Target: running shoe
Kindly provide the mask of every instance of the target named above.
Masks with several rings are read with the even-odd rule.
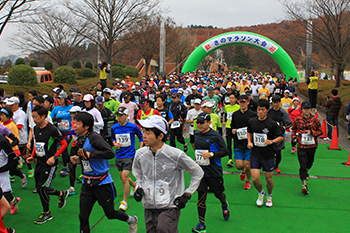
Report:
[[[34,169],[29,169],[28,172],[28,178],[33,178],[34,176]]]
[[[278,168],[275,169],[276,173],[281,173],[281,170]]]
[[[75,188],[74,187],[70,187],[67,191],[68,191],[68,195],[70,196],[75,194]]]
[[[192,232],[199,233],[206,233],[206,227],[204,223],[200,222],[199,222],[195,228],[192,228]]]
[[[132,187],[131,185],[130,191],[130,195],[133,196],[134,196],[135,191],[135,187]]]
[[[295,153],[297,150],[294,146],[293,148],[292,146],[291,153]]]
[[[128,207],[127,202],[123,201],[121,201],[121,203],[119,207],[120,210],[126,211]]]
[[[81,174],[77,179],[78,182],[82,183],[83,179],[83,174]]]
[[[302,190],[301,190],[304,195],[310,194],[309,193],[307,186],[308,185],[303,185]]]
[[[188,147],[187,142],[185,142],[184,147],[184,152],[187,152],[188,151]]]
[[[230,212],[228,208],[228,202],[226,202],[226,206],[224,207],[222,207],[224,220],[228,221],[226,220],[228,220],[230,216]]]
[[[17,168],[21,169],[23,166],[23,160],[20,156],[19,161],[19,163],[17,167]]]
[[[256,202],[257,206],[259,206],[259,207],[263,205],[264,201],[265,192],[262,190],[263,191],[259,192],[258,198]]]
[[[245,172],[243,169],[240,174],[240,180],[243,181],[245,180]]]
[[[132,223],[129,223],[129,233],[137,233],[137,226],[138,220],[137,216],[131,216],[132,219],[133,217]]]
[[[62,196],[59,196],[58,199],[58,208],[62,208],[64,207],[66,203],[66,199],[67,199],[69,193],[68,190],[63,190],[62,192]]]
[[[267,195],[267,199],[266,204],[265,202],[266,207],[272,207],[273,205],[272,200],[272,196],[271,195]]]
[[[68,175],[68,171],[67,168],[63,168],[60,173],[61,176],[64,177]]]
[[[27,179],[25,174],[23,174],[24,178],[21,179],[22,184],[22,188],[25,188],[28,184]]]
[[[247,180],[245,182],[244,189],[249,190],[251,189],[251,182]]]
[[[330,141],[332,140],[328,137],[324,137],[326,138],[324,138],[322,139],[326,141]]]
[[[8,233],[15,233],[16,231],[12,228],[8,227],[6,228],[7,232]]]
[[[31,191],[35,194],[37,193],[37,188],[36,188]]]
[[[228,167],[233,167],[234,165],[232,159],[229,159],[229,160],[227,164]]]
[[[11,183],[15,182],[15,177],[10,175],[10,181]]]
[[[16,196],[12,202],[11,201],[10,207],[11,205],[10,214],[12,215],[18,212],[18,204],[20,203],[21,199],[22,198],[17,197]]]
[[[38,219],[36,219],[35,222],[34,220],[35,224],[41,224],[45,223],[50,220],[52,220],[53,216],[52,218],[51,212],[50,212],[47,214],[43,212],[39,215]]]

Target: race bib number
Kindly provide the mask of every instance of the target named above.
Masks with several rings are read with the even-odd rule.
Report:
[[[309,134],[301,134],[301,144],[304,145],[313,145],[315,144],[315,140],[314,137]]]
[[[290,105],[289,103],[283,103],[282,106],[282,108],[286,110],[287,109],[291,106]]]
[[[45,143],[41,142],[36,142],[35,145],[35,150],[37,157],[44,157],[46,155],[44,145],[45,147]]]
[[[225,103],[229,103],[229,96],[225,97],[225,101],[224,99]]]
[[[144,187],[145,197],[147,199],[152,203],[155,201],[157,205],[168,205],[170,202],[170,195],[169,186],[167,182],[163,181],[159,180],[161,181],[157,181],[155,185],[154,182],[150,181],[146,181],[142,186]],[[155,200],[152,199],[155,198]]]
[[[204,159],[202,155],[203,152],[208,152],[208,150],[195,150],[196,163],[201,166],[208,166],[210,165],[210,161],[208,157],[208,159]]]
[[[155,94],[149,94],[149,100],[153,102],[155,101]]]
[[[260,93],[261,98],[262,97],[265,97],[267,95],[265,94],[267,93],[264,92]]]
[[[194,128],[195,127],[191,126],[189,128],[189,133],[190,135],[194,135]]]
[[[238,140],[242,140],[247,139],[247,127],[243,127],[245,128],[241,128],[237,129],[236,133],[237,135]]]
[[[84,171],[88,172],[92,172],[93,170],[91,167],[90,162],[87,160],[81,160],[83,168],[84,168]]]
[[[115,134],[116,142],[120,144],[121,146],[122,147],[126,147],[131,146],[131,141],[130,134],[128,133],[126,134]]]
[[[228,112],[227,115],[227,121],[232,121],[232,118],[233,112]]]
[[[181,124],[180,121],[174,121],[171,125],[171,129],[179,128]]]
[[[265,142],[266,139],[267,141],[267,134],[259,133],[254,133],[253,136],[254,141],[254,145],[258,147],[265,147],[268,145]]]
[[[60,122],[58,122],[58,128],[61,130],[69,130],[69,125],[70,127],[69,122],[68,120],[63,120]]]
[[[195,99],[191,99],[190,101],[190,105],[193,107],[194,107],[194,103]]]

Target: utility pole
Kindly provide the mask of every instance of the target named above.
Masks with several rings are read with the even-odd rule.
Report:
[[[100,53],[100,24],[101,26],[100,17],[100,0],[98,0],[98,23],[99,25],[97,29],[98,29],[97,32],[97,38],[98,36],[97,41],[98,41],[97,48],[97,72],[99,75],[100,71],[101,62]]]
[[[305,76],[305,80],[307,81],[309,79],[311,71],[312,55],[312,20],[308,20],[307,23],[306,40],[306,63]]]
[[[164,21],[161,21],[160,30],[160,59],[159,73],[161,76],[165,75],[165,67],[166,49],[166,36],[165,25]]]

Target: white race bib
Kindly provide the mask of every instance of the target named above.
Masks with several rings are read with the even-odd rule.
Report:
[[[287,109],[291,106],[290,105],[289,103],[283,103],[282,106],[282,108],[286,110]]]
[[[87,160],[81,160],[83,168],[84,168],[84,171],[88,172],[92,172],[93,170],[91,167],[90,162]]]
[[[171,128],[172,129],[179,128],[181,125],[180,121],[174,121],[171,125],[170,129]]]
[[[268,145],[265,142],[266,139],[267,141],[267,134],[259,133],[253,133],[254,145],[258,147],[265,147]]]
[[[226,102],[224,103],[229,103],[229,96],[226,96],[224,101]]]
[[[242,140],[247,139],[247,127],[243,127],[245,128],[241,128],[237,129],[236,133],[237,135],[238,140]]]
[[[308,134],[301,134],[301,144],[304,145],[314,145],[315,143],[315,141],[314,137]]]
[[[153,102],[155,101],[155,94],[149,94],[149,100]]]
[[[265,92],[261,92],[260,95],[261,97],[265,97],[266,93]]]
[[[195,127],[191,126],[189,128],[189,133],[190,135],[194,135],[194,128]]]
[[[233,112],[228,112],[227,115],[227,121],[232,121],[232,118]]]
[[[61,122],[58,122],[58,128],[61,130],[69,130],[69,125],[70,127],[69,122],[68,120],[61,120]]]
[[[208,159],[204,159],[202,155],[203,152],[208,152],[208,150],[195,150],[196,163],[199,165],[203,166],[207,166],[210,165],[210,161],[208,157]]]
[[[145,196],[144,196],[150,203],[156,202],[157,205],[168,205],[170,202],[170,196],[169,185],[167,182],[160,180],[159,181],[158,180],[154,186],[154,182],[150,181],[148,181],[144,182],[142,186],[144,188]],[[155,198],[155,200],[152,199]]]
[[[122,147],[126,147],[131,146],[131,141],[130,134],[128,133],[126,134],[115,134],[116,142],[117,144],[118,142],[121,146]]]
[[[45,143],[41,142],[36,142],[35,145],[35,150],[37,157],[44,157],[46,155],[44,145],[45,147]]]

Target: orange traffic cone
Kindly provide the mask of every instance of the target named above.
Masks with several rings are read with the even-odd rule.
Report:
[[[347,162],[341,163],[344,165],[348,167],[350,167],[350,155],[349,153],[349,157]]]
[[[327,136],[327,131],[326,120],[324,117],[322,125],[322,130],[323,134],[319,137],[322,138],[326,138]]]
[[[338,141],[337,128],[335,125],[333,129],[332,138],[331,145],[328,147],[326,147],[330,150],[341,150],[341,149],[338,145]]]

